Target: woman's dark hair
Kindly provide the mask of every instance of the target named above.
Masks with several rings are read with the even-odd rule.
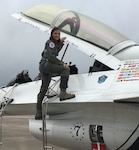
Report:
[[[53,40],[54,40],[52,36],[54,31],[57,30],[61,30],[57,27],[54,27],[51,32],[50,39]]]
[[[52,35],[55,30],[61,30],[57,27],[55,27],[51,30],[50,39],[51,40],[56,44],[54,45],[58,45],[61,41],[60,38],[58,41],[54,40]],[[47,46],[47,41],[45,44],[45,50]]]

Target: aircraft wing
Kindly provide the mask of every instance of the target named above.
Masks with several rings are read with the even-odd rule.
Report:
[[[60,28],[62,32],[62,36],[66,36],[67,38],[66,43],[70,43],[71,45],[84,53],[89,56],[99,61],[113,69],[118,69],[120,65],[120,60],[113,56],[114,52],[116,53],[121,50],[115,50],[114,48],[110,50],[113,46],[119,43],[124,42],[120,45],[124,50],[126,46],[127,47],[131,47],[137,43],[131,41],[127,38],[111,28],[93,19],[76,12],[69,10],[63,9],[56,6],[50,5],[41,5],[29,9],[21,13],[11,15],[14,17],[18,20],[31,25],[49,34],[50,34],[51,29],[55,26],[59,27]],[[72,19],[74,18],[75,23],[73,25]]]

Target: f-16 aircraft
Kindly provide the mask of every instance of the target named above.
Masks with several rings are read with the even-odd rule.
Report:
[[[13,14],[16,19],[34,26],[45,32],[49,35],[53,27],[59,27],[62,32],[62,35],[67,37],[65,44],[71,45],[88,56],[95,60],[91,73],[78,74],[70,75],[68,91],[72,93],[75,93],[76,97],[72,99],[63,101],[59,101],[59,83],[60,77],[58,76],[52,78],[48,92],[53,97],[49,98],[45,97],[43,104],[43,121],[41,120],[29,119],[29,128],[32,135],[43,142],[43,146],[45,150],[52,147],[47,144],[51,144],[59,146],[72,150],[138,150],[139,144],[139,63],[139,45],[108,26],[89,17],[71,10],[63,9],[59,7],[51,5],[40,5],[29,9],[21,13]],[[0,89],[1,108],[3,112],[12,115],[26,115],[35,114],[37,95],[39,91],[42,80],[26,83],[12,86]],[[82,61],[83,65],[87,62]],[[66,56],[66,50],[64,54]]]

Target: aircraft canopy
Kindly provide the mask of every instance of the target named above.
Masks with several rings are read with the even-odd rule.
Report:
[[[23,12],[21,13],[24,15],[31,18],[41,22],[46,25],[51,27],[52,28],[55,26],[60,28],[61,30],[62,31],[76,37],[93,44],[98,46],[106,50],[107,51],[115,45],[121,42],[128,40],[129,39],[118,32],[104,24],[96,20],[82,14],[75,12],[71,10],[66,10],[53,5],[40,5],[36,7],[34,7]]]

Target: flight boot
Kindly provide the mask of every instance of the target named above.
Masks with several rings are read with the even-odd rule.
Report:
[[[70,94],[65,91],[61,90],[60,94],[59,98],[60,96],[60,101],[67,100],[65,99],[70,99],[75,97],[75,94]]]
[[[37,120],[41,120],[42,118],[42,111],[41,110],[37,110],[37,112],[35,116],[36,121]]]

